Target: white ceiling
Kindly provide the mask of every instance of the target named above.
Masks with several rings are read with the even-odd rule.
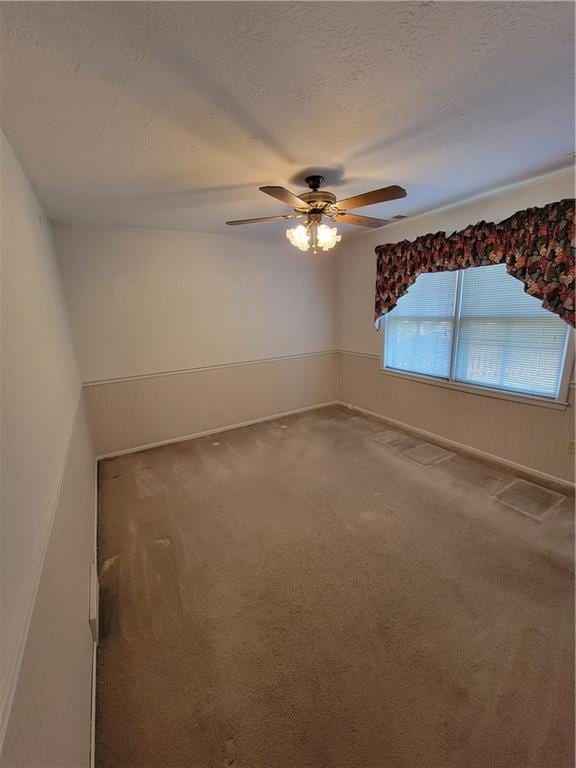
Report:
[[[284,185],[299,192],[303,169],[325,169],[339,198],[389,184],[400,184],[408,190],[407,199],[364,209],[370,215],[412,214],[568,164],[567,154],[574,151],[573,50],[574,5],[567,2],[473,2],[451,3],[380,2],[20,3],[1,3],[2,126],[28,173],[50,217],[56,221],[223,232],[267,237],[283,225],[263,224],[232,230],[222,223],[228,219],[272,215],[289,210],[256,190],[260,184]]]

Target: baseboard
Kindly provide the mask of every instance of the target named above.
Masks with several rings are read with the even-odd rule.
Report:
[[[213,429],[171,438],[165,440],[154,442],[104,454],[97,456],[96,461],[120,456],[147,450],[165,445],[174,444],[207,436],[217,434],[255,424],[273,420],[313,410],[324,408],[333,405],[339,405],[339,401],[334,400],[288,411],[275,413],[267,416],[249,420]]]
[[[567,480],[540,471],[476,448],[388,417],[378,413],[343,401],[339,401],[340,405],[367,415],[375,417],[386,423],[408,432],[416,434],[426,438],[435,443],[444,447],[454,448],[458,451],[512,470],[517,474],[522,475],[529,479],[540,481],[556,488],[561,488],[572,493],[575,488],[575,484]]]

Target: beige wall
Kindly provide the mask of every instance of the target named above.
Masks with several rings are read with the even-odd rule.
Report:
[[[280,237],[268,242],[235,235],[219,235],[159,230],[73,228],[59,225],[55,230],[56,245],[83,383],[333,350],[335,343],[335,273],[332,254],[304,255]]]
[[[85,387],[88,408],[93,426],[96,451],[100,455],[209,431],[321,404],[335,401],[337,396],[337,362],[335,353],[298,356],[258,363],[221,366],[172,375],[151,376]]]
[[[79,768],[89,765],[92,637],[88,621],[88,575],[94,552],[94,460],[82,401],[77,413],[70,442],[61,489],[43,568],[0,764],[4,768]]]
[[[450,232],[481,220],[498,221],[521,209],[574,196],[573,173],[565,172],[522,187],[500,192],[496,195],[398,223],[377,232],[369,232],[347,240],[338,251],[337,264],[337,345],[340,350],[370,356],[343,355],[340,399],[410,425],[556,477],[570,479],[574,478],[573,457],[567,453],[568,439],[573,438],[574,410],[572,389],[570,407],[563,411],[490,398],[481,394],[468,394],[380,372],[381,338],[374,325],[375,246],[380,243],[411,239],[428,232],[445,231]]]
[[[9,144],[2,135],[1,162],[2,222],[1,241],[2,262],[1,297],[2,345],[1,350],[1,431],[0,584],[0,750],[10,717],[11,728],[19,714],[10,715],[14,692],[20,688],[19,674],[32,614],[46,610],[43,571],[44,558],[60,497],[69,446],[81,393],[81,389],[49,224]],[[30,740],[50,718],[60,694],[52,685],[52,678],[46,678],[41,701],[37,702],[36,719],[28,724]],[[43,649],[42,664],[49,668],[62,660],[62,650],[48,642]],[[85,675],[68,681],[80,698],[86,696],[85,673],[90,671],[91,659],[88,652],[83,659]],[[69,603],[67,593],[56,597],[51,607],[78,620],[78,611]],[[74,512],[90,530],[93,525],[94,503],[74,507]],[[69,571],[69,577],[88,588],[88,565],[85,561],[85,571]],[[93,498],[94,487],[86,484],[83,499]],[[84,460],[90,465],[92,450],[85,442]],[[88,744],[89,724],[86,720],[81,737]],[[44,767],[63,765],[46,760]]]

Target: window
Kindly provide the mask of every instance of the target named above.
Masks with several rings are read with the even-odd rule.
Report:
[[[385,320],[384,368],[392,370],[408,372],[440,379],[515,393],[557,399],[559,394],[570,329],[560,318],[543,309],[539,300],[525,293],[521,282],[507,274],[505,264],[450,272],[422,274]]]

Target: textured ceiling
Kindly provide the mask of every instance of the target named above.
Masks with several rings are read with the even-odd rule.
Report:
[[[227,219],[272,215],[288,210],[256,189],[261,184],[283,184],[297,190],[303,169],[329,168],[328,177],[340,198],[387,184],[403,184],[409,193],[407,199],[363,210],[370,215],[414,214],[507,183],[565,165],[573,146],[573,42],[574,8],[573,3],[475,2],[450,3],[380,2],[22,3],[2,3],[2,125],[51,218],[58,221],[183,229],[267,236],[283,225],[255,225],[232,230],[222,223]]]

